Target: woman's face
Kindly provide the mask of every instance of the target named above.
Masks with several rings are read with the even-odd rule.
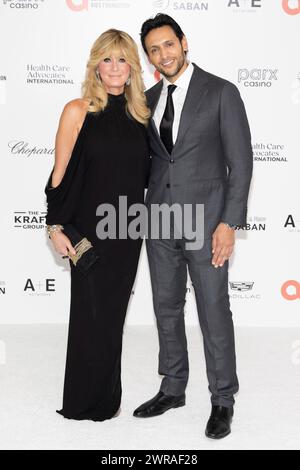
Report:
[[[108,93],[114,94],[116,95],[122,93],[124,90],[124,85],[130,74],[130,65],[128,64],[123,56],[117,53],[112,53],[101,60],[98,66],[99,71],[101,80],[103,85]]]

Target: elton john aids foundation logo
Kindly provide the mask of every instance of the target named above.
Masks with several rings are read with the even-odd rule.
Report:
[[[283,9],[288,15],[292,15],[293,16],[299,14],[300,14],[300,0],[282,0],[282,5]]]
[[[66,0],[66,4],[71,10],[75,12],[88,11],[90,7],[93,8],[100,8],[104,9],[109,8],[128,8],[130,7],[130,3],[128,1],[126,2],[118,0],[104,0],[106,1],[100,0]]]
[[[298,281],[294,280],[288,280],[282,285],[281,289],[281,293],[284,299],[292,301],[300,299],[300,284]]]
[[[73,11],[77,11],[88,10],[89,2],[89,0],[66,0],[67,6]]]

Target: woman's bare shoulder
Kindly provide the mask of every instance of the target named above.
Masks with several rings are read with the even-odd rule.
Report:
[[[64,105],[63,113],[70,116],[71,117],[76,117],[80,118],[83,114],[85,115],[88,109],[88,108],[90,101],[89,99],[77,98],[66,103],[65,107]]]
[[[88,99],[78,98],[70,101],[66,103],[63,109],[60,120],[60,126],[70,129],[71,128],[76,128],[78,132],[83,122],[87,112],[88,111],[89,101]]]

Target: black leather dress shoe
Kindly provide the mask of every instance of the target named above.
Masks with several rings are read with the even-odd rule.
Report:
[[[233,407],[229,407],[217,406],[213,405],[212,408],[211,414],[206,427],[205,434],[208,437],[214,439],[220,439],[230,434],[231,430],[230,426],[232,421],[233,413]]]
[[[160,415],[172,408],[177,408],[185,405],[185,394],[179,396],[175,396],[167,395],[160,391],[155,397],[148,401],[143,404],[134,411],[133,415],[136,417],[146,418],[147,417],[152,417]]]

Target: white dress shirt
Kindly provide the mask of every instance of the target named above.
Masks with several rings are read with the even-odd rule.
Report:
[[[183,73],[173,84],[177,87],[172,94],[173,101],[174,107],[174,118],[172,131],[173,143],[174,145],[177,138],[181,114],[182,110],[185,100],[191,78],[194,68],[193,64],[190,61],[188,65]],[[168,92],[167,87],[172,83],[163,76],[163,87],[153,118],[159,134],[160,124],[165,110]]]

